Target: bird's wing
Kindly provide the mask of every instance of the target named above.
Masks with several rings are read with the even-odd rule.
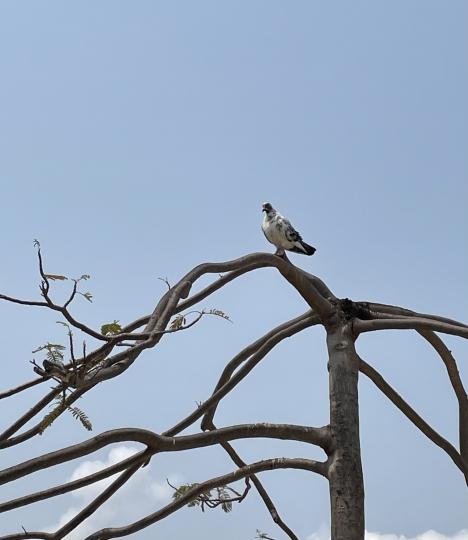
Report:
[[[285,236],[288,241],[295,242],[301,242],[302,238],[300,234],[297,230],[295,230],[291,223],[286,218],[282,218],[283,222],[283,228]]]
[[[56,359],[45,359],[43,362],[43,367],[46,372],[50,373],[55,371],[57,372],[66,373],[67,371],[64,365],[60,360]]]

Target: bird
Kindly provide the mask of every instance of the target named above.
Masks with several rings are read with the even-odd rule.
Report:
[[[64,365],[62,361],[57,358],[52,358],[52,357],[43,361],[43,367],[45,372],[49,375],[54,376],[59,376],[57,377],[63,376],[67,374],[67,370]]]
[[[283,257],[285,256],[285,250],[306,255],[313,255],[316,249],[303,241],[299,232],[295,230],[290,221],[277,212],[270,203],[267,202],[262,205],[262,212],[264,212],[264,216],[262,224],[262,231],[269,242],[276,246],[276,255]]]

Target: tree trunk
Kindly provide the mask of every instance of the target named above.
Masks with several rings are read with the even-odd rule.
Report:
[[[460,453],[463,460],[468,466],[468,411],[467,407],[460,404],[459,409],[459,425]],[[468,486],[468,475],[465,474],[466,482]]]
[[[327,344],[329,355],[330,426],[333,449],[329,459],[329,483],[331,507],[331,540],[364,540],[364,492],[360,450],[358,396],[358,359],[355,352],[354,341],[349,323],[343,322],[338,325],[327,329]]]

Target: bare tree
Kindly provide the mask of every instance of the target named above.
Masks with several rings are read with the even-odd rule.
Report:
[[[130,535],[163,519],[186,505],[212,508],[220,505],[228,511],[234,502],[242,502],[253,484],[274,521],[291,540],[297,540],[297,536],[281,518],[271,498],[258,478],[258,473],[276,469],[300,469],[318,474],[328,480],[331,506],[331,534],[333,540],[362,540],[364,536],[364,495],[360,448],[358,400],[358,377],[361,372],[429,439],[447,453],[468,484],[468,399],[453,356],[436,332],[468,338],[468,325],[443,317],[416,312],[397,306],[337,298],[320,279],[293,265],[287,258],[264,253],[254,253],[229,262],[201,264],[190,271],[163,295],[152,312],[122,327],[115,321],[95,330],[74,318],[69,309],[76,295],[91,296],[80,291],[80,285],[90,276],[84,275],[75,280],[69,297],[64,304],[56,304],[50,295],[52,282],[66,277],[45,273],[39,244],[37,244],[42,300],[24,300],[1,294],[0,299],[18,304],[41,307],[60,313],[68,330],[69,342],[66,363],[63,345],[47,343],[41,348],[46,354],[42,367],[34,363],[33,368],[38,377],[0,394],[2,400],[48,381],[54,381],[52,389],[0,434],[0,448],[5,449],[26,442],[40,434],[68,410],[90,430],[89,418],[74,403],[88,391],[107,380],[124,374],[145,350],[156,347],[165,335],[186,330],[208,315],[228,317],[220,310],[192,311],[192,307],[243,274],[265,267],[275,268],[309,306],[305,313],[276,327],[239,352],[225,367],[211,396],[183,419],[162,433],[129,428],[107,431],[76,444],[42,455],[0,471],[0,483],[4,484],[65,462],[78,459],[116,442],[132,441],[143,445],[140,452],[116,464],[82,478],[1,503],[0,512],[4,512],[63,494],[120,473],[117,478],[73,518],[55,532],[23,531],[0,537],[4,540],[39,539],[58,540],[63,538],[90,516],[128,481],[137,470],[163,452],[174,452],[220,444],[233,461],[235,468],[226,474],[195,484],[174,487],[174,498],[169,504],[126,526],[102,529],[88,536],[87,540],[100,540]],[[328,354],[330,420],[328,425],[316,427],[284,424],[247,424],[216,428],[214,420],[218,405],[279,342],[313,325],[322,325],[326,331]],[[384,379],[380,374],[356,353],[355,343],[361,333],[387,329],[412,329],[430,343],[445,366],[459,405],[459,442],[454,446],[434,430]],[[259,437],[299,441],[320,447],[327,457],[323,462],[300,458],[277,458],[246,464],[232,445],[232,441]],[[78,354],[73,334],[75,328],[102,344],[88,353],[85,346]],[[223,273],[210,285],[191,296],[192,286],[202,275]],[[199,420],[201,431],[191,435],[180,434]],[[243,492],[236,490],[229,484],[242,479],[246,482]],[[55,398],[57,406],[45,417],[43,411]],[[32,428],[21,430],[27,423],[38,416],[38,421]],[[258,538],[271,538],[258,531]]]

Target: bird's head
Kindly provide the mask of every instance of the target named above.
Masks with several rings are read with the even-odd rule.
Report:
[[[262,212],[267,212],[265,213],[270,214],[270,212],[274,211],[274,209],[270,203],[266,202],[262,204]]]

